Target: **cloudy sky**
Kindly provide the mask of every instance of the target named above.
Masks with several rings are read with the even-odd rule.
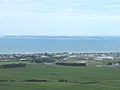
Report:
[[[0,0],[0,35],[70,35],[74,36],[77,35],[120,35],[120,0]]]

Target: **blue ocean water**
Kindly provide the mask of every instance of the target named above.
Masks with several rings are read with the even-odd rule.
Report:
[[[44,52],[120,52],[120,37],[107,37],[106,39],[106,37],[102,39],[89,39],[73,38],[72,39],[70,38],[65,39],[61,38],[57,39],[59,38],[11,38],[1,37],[0,40],[0,53],[36,53],[41,52],[39,53]]]

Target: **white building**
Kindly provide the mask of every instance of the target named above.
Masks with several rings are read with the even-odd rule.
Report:
[[[95,60],[114,60],[114,58],[110,56],[103,56],[105,57],[99,57],[93,59]]]

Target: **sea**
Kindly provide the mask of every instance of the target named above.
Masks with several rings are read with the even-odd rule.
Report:
[[[51,38],[49,37],[45,38],[27,37],[0,37],[0,54],[12,54],[29,53],[37,53],[54,52],[65,52],[82,53],[91,53],[108,52],[120,52],[120,36],[103,36],[105,37],[97,38],[66,38]]]

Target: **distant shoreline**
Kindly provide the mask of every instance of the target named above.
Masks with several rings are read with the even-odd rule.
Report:
[[[34,36],[35,35],[31,36],[27,35],[29,36],[16,36],[12,35],[14,36],[10,35],[11,36],[7,35],[9,36],[2,36],[0,37],[9,38],[49,38],[62,39],[104,39],[104,37],[100,36],[36,36],[38,35]]]
[[[110,51],[106,52],[108,51],[103,52],[105,51],[95,52],[91,52],[87,51],[89,52],[31,52],[23,53],[25,52],[21,53],[0,53],[0,55],[7,54],[5,55],[10,54],[42,54],[46,53],[50,54],[54,53],[52,54],[59,53],[68,53],[81,54],[102,54],[109,53],[107,54],[112,53],[120,53],[120,51]]]
[[[104,36],[94,35],[86,36],[88,35],[78,36],[56,36],[42,35],[4,35],[6,36],[3,35],[1,36],[0,37],[1,38],[48,38],[46,39],[50,38],[61,39],[104,39],[108,38],[106,39],[111,38],[120,38],[120,36]]]

